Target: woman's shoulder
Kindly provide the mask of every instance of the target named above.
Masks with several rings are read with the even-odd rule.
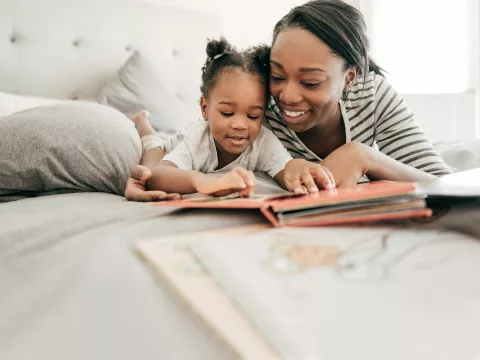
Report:
[[[369,105],[372,105],[380,99],[387,92],[391,91],[391,86],[385,77],[372,71],[363,76],[359,76],[344,100],[347,110]]]

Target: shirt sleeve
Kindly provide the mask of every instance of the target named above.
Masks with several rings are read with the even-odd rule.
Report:
[[[273,132],[265,128],[264,129],[265,133],[266,132],[264,140],[261,147],[255,171],[265,172],[268,173],[271,177],[275,177],[278,173],[284,169],[288,161],[292,160],[292,157],[287,150],[282,144],[280,140],[273,134]]]
[[[375,97],[376,106],[375,111],[374,137],[380,151],[396,160],[431,174],[439,176],[451,173],[451,171],[438,154],[425,134],[415,121],[413,113],[407,106],[402,98],[391,86],[384,77],[377,75],[375,81],[376,90]]]
[[[167,154],[171,152],[176,146],[180,144],[184,137],[186,132],[187,132],[188,128],[184,128],[171,136],[163,142],[162,147],[165,152]]]
[[[169,152],[164,156],[163,161],[169,161],[175,164],[179,168],[183,170],[193,170],[193,156],[187,141],[188,140],[184,139],[177,144],[174,149]]]

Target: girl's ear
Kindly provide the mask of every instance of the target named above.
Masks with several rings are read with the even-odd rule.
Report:
[[[355,66],[351,66],[347,71],[345,75],[345,82],[344,89],[344,93],[348,93],[348,92],[351,88],[355,82],[355,81],[357,78],[357,67]]]
[[[202,96],[200,100],[200,103],[202,115],[205,121],[208,121],[208,102],[204,95]]]

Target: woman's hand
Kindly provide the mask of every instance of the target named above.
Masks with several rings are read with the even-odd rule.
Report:
[[[329,169],[335,180],[338,187],[352,186],[357,184],[360,179],[369,172],[374,160],[375,155],[374,152],[375,150],[368,146],[358,142],[349,142],[334,151],[321,162],[322,165]]]
[[[234,192],[239,192],[241,197],[248,197],[253,192],[255,185],[255,178],[252,172],[241,168],[235,168],[235,169],[220,177],[209,176],[202,173],[198,173],[193,180],[194,186],[197,192],[205,195],[224,196]]]
[[[147,191],[146,188],[147,181],[151,178],[152,174],[149,168],[141,165],[137,165],[131,172],[131,176],[127,181],[125,192],[125,196],[127,200],[132,201],[147,202],[168,200],[180,198],[180,194],[168,194],[162,191]]]
[[[287,189],[296,193],[318,192],[319,188],[330,189],[334,189],[336,186],[335,179],[329,169],[322,165],[302,159],[293,159],[286,164],[284,172],[284,181]]]

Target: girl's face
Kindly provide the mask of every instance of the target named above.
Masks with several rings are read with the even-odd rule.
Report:
[[[278,35],[271,51],[270,62],[271,67],[270,90],[273,97],[281,112],[282,116],[288,127],[297,132],[302,132],[319,125],[324,126],[326,121],[334,116],[339,109],[338,105],[343,93],[352,85],[356,75],[356,71],[354,67],[346,71],[344,69],[344,60],[338,56],[320,39],[306,30],[293,28],[287,28]]]
[[[256,76],[238,69],[234,69],[223,73],[208,94],[208,99],[201,97],[201,108],[204,119],[209,121],[210,127],[217,146],[217,151],[225,151],[230,154],[240,155],[248,146],[253,143],[258,136],[261,128],[266,105],[266,88]]]

